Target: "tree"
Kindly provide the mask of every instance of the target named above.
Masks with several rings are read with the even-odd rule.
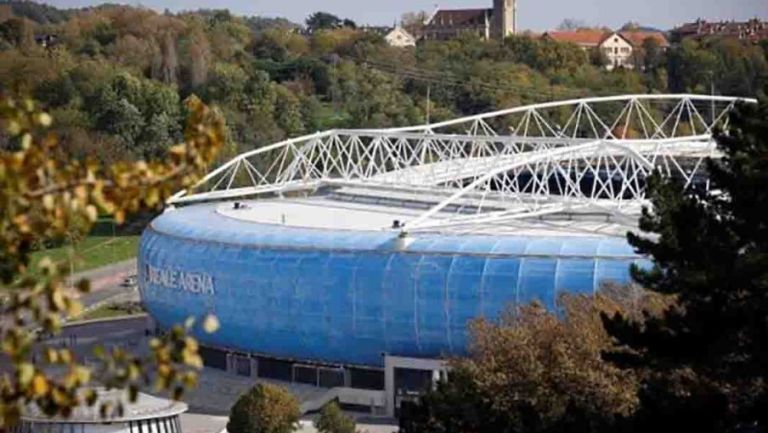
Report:
[[[630,21],[626,23],[620,28],[620,31],[636,31],[641,30],[641,26],[638,22]]]
[[[566,18],[557,26],[557,30],[564,31],[572,31],[589,28],[590,27],[585,21],[578,19],[570,18]]]
[[[611,340],[603,328],[599,313],[621,311],[631,315],[634,304],[643,305],[656,312],[665,301],[657,296],[650,297],[629,288],[608,288],[596,297],[567,295],[560,298],[564,316],[558,317],[536,304],[509,311],[498,324],[479,319],[471,325],[470,357],[452,362],[448,382],[440,384],[416,404],[404,410],[400,422],[406,432],[517,432],[596,431],[617,425],[618,421],[632,413],[637,403],[635,391],[638,379],[634,372],[621,370],[600,358],[601,352],[611,347]]]
[[[401,26],[410,32],[417,34],[422,30],[429,16],[426,11],[419,11],[415,12],[408,12],[404,13],[401,17]]]
[[[768,311],[768,225],[763,210],[768,204],[768,102],[764,98],[756,106],[740,104],[730,116],[730,132],[717,134],[718,147],[725,157],[708,163],[712,190],[684,190],[675,181],[653,178],[648,187],[652,207],[644,210],[640,223],[643,234],[629,234],[628,239],[635,249],[653,260],[652,269],[633,269],[633,278],[651,291],[675,297],[676,302],[657,317],[635,320],[621,314],[604,316],[605,327],[619,345],[606,356],[620,367],[641,372],[645,378],[639,394],[641,407],[631,421],[636,431],[651,431],[656,427],[672,430],[683,428],[698,432],[768,431]]]
[[[331,30],[341,28],[343,24],[342,20],[335,15],[325,12],[315,12],[308,17],[305,22],[307,29],[311,34],[319,30]]]
[[[13,46],[17,48],[21,48],[29,46],[33,44],[33,37],[34,37],[31,23],[22,18],[12,18],[0,24],[0,38],[6,41]]]
[[[180,103],[178,93],[172,88],[156,81],[137,78],[125,72],[114,77],[100,88],[90,100],[87,108],[94,122],[94,128],[117,136],[131,152],[142,157],[155,157],[161,155],[178,137],[180,130]]]
[[[642,52],[643,54],[642,59],[643,61],[642,66],[646,73],[652,73],[664,65],[664,51],[656,38],[652,38],[648,37],[642,43]]]
[[[210,45],[205,34],[200,31],[192,35],[189,45],[188,52],[190,60],[189,73],[189,81],[192,89],[196,88],[204,84],[207,80],[208,76],[211,53]]]
[[[228,433],[292,433],[296,428],[301,415],[298,402],[286,389],[277,386],[268,384],[259,384],[240,397],[231,409],[227,429]]]
[[[175,36],[169,32],[165,34],[161,41],[159,55],[156,61],[157,68],[158,68],[155,76],[168,85],[176,83],[178,71],[178,60],[177,56]]]
[[[448,380],[439,382],[434,390],[429,391],[415,403],[404,402],[401,408],[399,421],[401,433],[482,433],[486,432],[503,433],[510,433],[515,432],[514,428],[510,423],[510,418],[493,407],[492,403],[479,388],[470,373],[459,367],[449,373]]]
[[[80,393],[79,388],[93,384],[94,377],[105,387],[127,388],[134,398],[142,385],[154,383],[155,389],[172,392],[175,399],[197,380],[194,369],[203,367],[196,341],[185,333],[195,325],[194,319],[176,327],[163,337],[150,340],[150,356],[143,358],[119,348],[96,351],[96,366],[86,365],[66,348],[44,347],[42,359],[32,362],[32,350],[38,331],[57,334],[63,320],[78,315],[83,308],[75,295],[64,288],[69,267],[45,257],[33,265],[30,254],[40,239],[58,242],[71,234],[82,236],[90,231],[99,215],[112,215],[121,224],[129,213],[160,206],[176,189],[192,186],[216,156],[224,141],[224,128],[220,117],[195,98],[188,100],[189,117],[183,143],[171,148],[165,161],[123,161],[107,166],[100,165],[95,159],[75,160],[60,150],[55,136],[45,132],[52,122],[51,116],[37,109],[34,101],[3,98],[0,102],[0,123],[8,140],[8,147],[0,150],[0,280],[10,291],[0,310],[0,349],[8,368],[0,374],[0,429],[11,428],[17,422],[24,405],[35,404],[48,416],[68,416],[73,408],[84,403],[95,404],[95,392]],[[202,324],[203,330],[214,331],[218,322],[209,316]],[[83,293],[90,287],[87,279],[75,285]]]
[[[327,404],[322,408],[318,419],[315,423],[315,425],[319,433],[356,433],[356,425],[353,419],[344,414],[337,403],[334,401]]]

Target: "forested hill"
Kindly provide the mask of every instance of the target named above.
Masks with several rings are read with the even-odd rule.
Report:
[[[710,92],[712,84],[719,94],[754,96],[768,81],[768,45],[744,45],[736,41],[711,39],[702,43],[686,42],[665,52],[651,46],[634,59],[639,71],[604,71],[600,56],[569,45],[523,36],[510,37],[503,42],[484,42],[470,37],[448,42],[426,42],[409,49],[389,47],[379,35],[354,28],[354,23],[323,14],[315,16],[310,37],[286,20],[235,16],[226,11],[212,10],[172,14],[125,6],[108,5],[80,10],[62,10],[29,2],[0,2],[0,87],[5,92],[29,95],[40,101],[53,113],[58,131],[72,156],[95,155],[105,158],[156,156],[180,137],[183,114],[182,101],[193,93],[221,109],[227,118],[231,153],[258,147],[284,138],[334,127],[382,127],[425,122],[428,94],[432,121],[539,101],[594,95],[655,92]]]

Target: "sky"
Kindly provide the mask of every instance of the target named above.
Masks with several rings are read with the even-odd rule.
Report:
[[[757,17],[768,20],[768,0],[518,0],[518,21],[521,30],[541,31],[554,28],[566,18],[575,19],[589,24],[618,28],[629,20],[666,30],[699,17],[710,20],[741,20]],[[203,8],[228,8],[235,14],[284,17],[296,22],[303,22],[307,15],[317,10],[321,10],[352,19],[360,24],[391,25],[405,12],[422,10],[431,11],[437,6],[444,8],[467,8],[490,7],[492,0],[326,0],[319,1],[301,0],[142,0],[116,1],[112,0],[111,4],[115,2],[176,11]],[[80,7],[103,3],[95,0],[48,0],[44,2],[60,7]]]

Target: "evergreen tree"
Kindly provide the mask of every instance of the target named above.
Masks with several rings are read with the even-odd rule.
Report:
[[[606,356],[621,367],[641,370],[647,373],[639,394],[641,405],[632,422],[634,431],[651,431],[658,428],[703,432],[768,431],[768,220],[764,212],[768,205],[768,101],[763,100],[757,105],[741,105],[732,113],[730,131],[716,136],[723,158],[708,163],[712,186],[709,191],[683,191],[677,183],[654,178],[648,187],[653,207],[643,212],[639,227],[646,235],[629,234],[629,240],[638,252],[653,259],[652,269],[633,269],[634,278],[650,291],[676,296],[677,303],[658,316],[648,315],[643,321],[632,321],[619,314],[603,318],[606,329],[621,345]]]

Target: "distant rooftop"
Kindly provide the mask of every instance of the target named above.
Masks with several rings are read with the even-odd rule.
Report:
[[[578,30],[576,31],[554,31],[545,33],[543,36],[559,42],[573,43],[578,45],[589,46],[597,46],[611,33],[600,30]]]
[[[438,9],[429,21],[428,25],[436,24],[437,25],[451,25],[458,26],[468,24],[476,24],[483,21],[492,14],[493,10],[486,8],[476,8],[472,9]]]
[[[642,45],[646,39],[653,39],[662,47],[669,47],[669,42],[662,32],[634,31],[627,31],[613,32],[594,29],[584,29],[586,30],[566,31],[554,31],[545,33],[544,36],[559,42],[573,43],[582,46],[588,46],[595,47],[599,45],[610,36],[614,34],[618,34],[631,44],[637,47]]]

